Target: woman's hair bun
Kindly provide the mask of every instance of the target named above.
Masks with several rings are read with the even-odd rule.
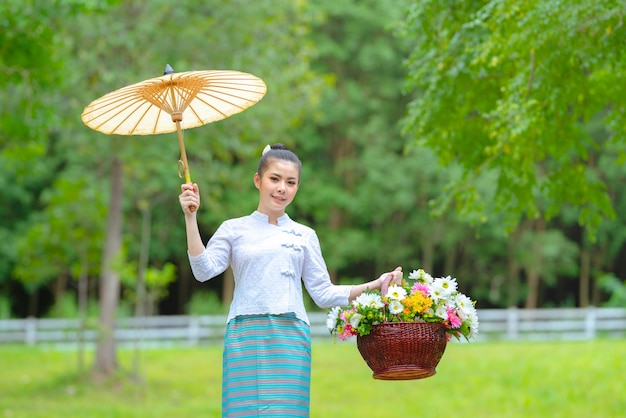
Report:
[[[262,152],[262,155],[265,155],[268,151],[275,150],[282,150],[289,151],[289,150],[285,145],[281,143],[276,143],[278,144],[269,145],[269,144],[265,146]]]

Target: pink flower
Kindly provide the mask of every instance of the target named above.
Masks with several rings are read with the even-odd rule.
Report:
[[[428,297],[429,293],[429,289],[427,285],[423,283],[417,282],[413,285],[413,286],[411,290],[411,294],[414,294],[419,291],[420,292],[426,297]]]
[[[449,328],[458,328],[462,325],[462,321],[461,320],[458,316],[456,312],[452,307],[448,306],[447,309],[447,314],[448,316],[447,321],[449,324]]]
[[[339,334],[339,338],[343,341],[352,336],[353,336],[357,335],[357,331],[349,324],[346,324],[345,328],[341,334]]]

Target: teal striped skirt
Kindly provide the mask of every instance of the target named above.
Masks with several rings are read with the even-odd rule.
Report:
[[[227,324],[223,356],[222,417],[309,417],[310,401],[311,346],[309,325],[292,315],[253,315],[234,318]]]

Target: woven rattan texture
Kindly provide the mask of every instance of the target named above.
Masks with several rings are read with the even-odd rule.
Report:
[[[373,327],[369,335],[357,337],[357,345],[360,353],[372,371],[374,379],[387,380],[408,380],[425,378],[434,375],[438,364],[446,348],[447,340],[444,326],[440,323],[388,322]]]

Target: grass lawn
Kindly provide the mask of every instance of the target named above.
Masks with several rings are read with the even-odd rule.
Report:
[[[355,345],[350,343],[314,342],[311,411],[311,417],[410,417],[427,416],[500,417],[624,417],[626,409],[625,382],[626,364],[623,357],[626,352],[626,340],[599,340],[585,342],[495,343],[449,344],[434,376],[423,380],[394,382],[373,380]],[[153,418],[220,417],[221,346],[185,348],[144,349],[141,353],[141,380],[131,379],[123,372],[114,379],[96,381],[77,372],[77,356],[75,352],[42,347],[0,346],[0,417],[82,418],[86,417]],[[120,350],[119,355],[123,368],[129,369],[132,362],[132,350]],[[93,352],[86,359],[91,363]]]

